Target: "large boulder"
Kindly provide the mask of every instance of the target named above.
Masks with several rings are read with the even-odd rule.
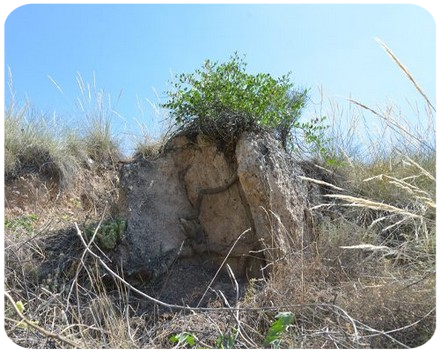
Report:
[[[141,158],[122,165],[120,171],[120,183],[119,212],[126,218],[128,223],[122,253],[122,259],[128,273],[136,273],[149,280],[162,274],[176,261],[200,263],[201,258],[217,266],[221,265],[225,259],[237,276],[255,277],[261,275],[261,270],[267,263],[281,258],[292,251],[303,250],[311,242],[306,205],[307,195],[304,185],[299,177],[302,171],[270,135],[244,133],[236,145],[235,153],[226,155],[214,144],[200,136],[191,139],[184,136],[176,137],[168,143],[164,152],[156,158],[149,160]]]

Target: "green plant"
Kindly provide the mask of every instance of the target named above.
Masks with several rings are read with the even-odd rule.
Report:
[[[279,312],[275,317],[276,319],[271,325],[263,342],[263,346],[269,347],[279,348],[281,341],[281,337],[282,335],[292,323],[294,319],[294,314],[290,312]]]
[[[33,231],[35,224],[35,223],[38,219],[38,216],[34,214],[28,214],[12,220],[5,219],[5,223],[4,225],[6,229],[9,229],[14,230],[18,228],[22,228],[28,232],[29,232]]]
[[[232,351],[235,345],[237,333],[220,334],[216,341],[215,348],[210,348],[202,347],[196,348],[197,338],[193,334],[186,332],[181,332],[170,337],[169,341],[180,347],[195,347],[194,352],[225,352]],[[280,351],[281,338],[293,321],[295,317],[292,312],[280,312],[275,317],[276,320],[272,323],[264,339],[263,344],[264,347],[270,347],[274,351]]]
[[[311,135],[315,132],[307,125],[301,125],[297,124],[301,111],[305,104],[308,90],[294,90],[289,73],[277,79],[266,73],[250,74],[246,72],[246,63],[236,52],[228,62],[220,64],[206,60],[202,68],[190,74],[179,74],[174,85],[174,90],[167,92],[169,98],[167,103],[161,105],[170,110],[171,115],[182,129],[198,132],[215,140],[222,139],[233,143],[244,130],[251,130],[268,129],[274,131],[284,147],[287,147],[291,133],[293,127],[308,129]]]
[[[126,226],[126,221],[117,217],[116,219],[109,220],[102,222],[98,229],[96,230],[96,224],[93,224],[86,227],[84,231],[86,238],[90,241],[97,230],[96,237],[99,246],[104,249],[109,250],[114,249],[117,243],[124,237]]]
[[[24,316],[25,307],[22,301],[19,301],[15,302],[15,308],[18,313],[23,316]],[[16,326],[21,329],[25,330],[29,328],[29,324],[25,321],[28,319],[20,319],[22,320],[18,322]],[[29,320],[30,323],[36,325],[38,325],[39,321],[35,320]]]
[[[199,347],[195,348],[197,342],[197,338],[192,334],[184,331],[178,334],[171,336],[169,340],[177,346],[175,347],[195,347],[194,352],[225,352],[232,351],[235,345],[235,339],[237,337],[232,334],[221,334],[217,339],[216,343],[215,348]]]
[[[182,332],[171,336],[169,339],[170,342],[174,343],[178,346],[184,345],[182,346],[186,347],[194,347],[196,343],[196,338],[193,334],[186,332]]]
[[[299,121],[295,122],[294,127],[303,131],[304,139],[306,143],[311,146],[311,153],[321,157],[327,166],[333,167],[341,165],[342,162],[336,157],[332,154],[331,149],[327,147],[331,142],[331,137],[327,137],[327,131],[330,125],[326,124],[327,116],[321,116],[305,122]]]
[[[216,341],[216,348],[221,349],[231,349],[235,347],[235,346],[237,334],[236,331],[234,334],[230,333],[224,334],[220,334]]]

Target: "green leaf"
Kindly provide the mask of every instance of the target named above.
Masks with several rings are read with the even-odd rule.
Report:
[[[17,301],[15,304],[18,311],[22,314],[24,313],[24,305],[22,301]]]
[[[173,335],[169,338],[170,342],[177,344],[182,344],[187,345],[191,347],[194,347],[196,343],[196,339],[195,336],[187,332],[183,332],[178,334]]]
[[[235,338],[232,334],[228,334],[224,335],[222,334],[217,338],[216,343],[216,347],[220,349],[230,349],[234,348],[235,344]]]
[[[294,319],[294,314],[290,312],[280,312],[275,316],[276,320],[272,324],[263,342],[264,346],[279,346],[281,335],[287,330],[288,326],[290,326]]]

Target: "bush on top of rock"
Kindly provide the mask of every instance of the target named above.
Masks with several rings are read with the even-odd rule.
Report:
[[[286,149],[293,127],[299,127],[298,119],[306,101],[307,90],[294,90],[289,73],[277,79],[266,73],[250,74],[246,72],[246,62],[235,53],[228,62],[224,63],[213,62],[206,60],[202,68],[190,74],[181,74],[176,76],[176,80],[173,84],[174,89],[167,92],[168,101],[162,106],[170,110],[170,114],[175,120],[179,132],[189,135],[200,133],[217,143],[221,142],[226,150],[233,149],[240,135],[245,131],[257,132],[263,130],[272,130]]]

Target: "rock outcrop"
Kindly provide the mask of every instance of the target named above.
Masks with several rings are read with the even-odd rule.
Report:
[[[179,136],[170,141],[162,154],[151,161],[141,158],[121,166],[120,183],[119,213],[127,219],[128,224],[123,247],[122,256],[127,273],[141,273],[146,280],[159,276],[177,261],[198,262],[202,259],[219,266],[226,260],[237,276],[255,277],[261,275],[260,269],[270,261],[279,259],[293,250],[303,250],[310,242],[310,226],[306,211],[306,189],[299,176],[302,172],[270,135],[245,133],[238,141],[234,155],[226,155],[213,144],[199,136],[192,140],[184,136]]]

